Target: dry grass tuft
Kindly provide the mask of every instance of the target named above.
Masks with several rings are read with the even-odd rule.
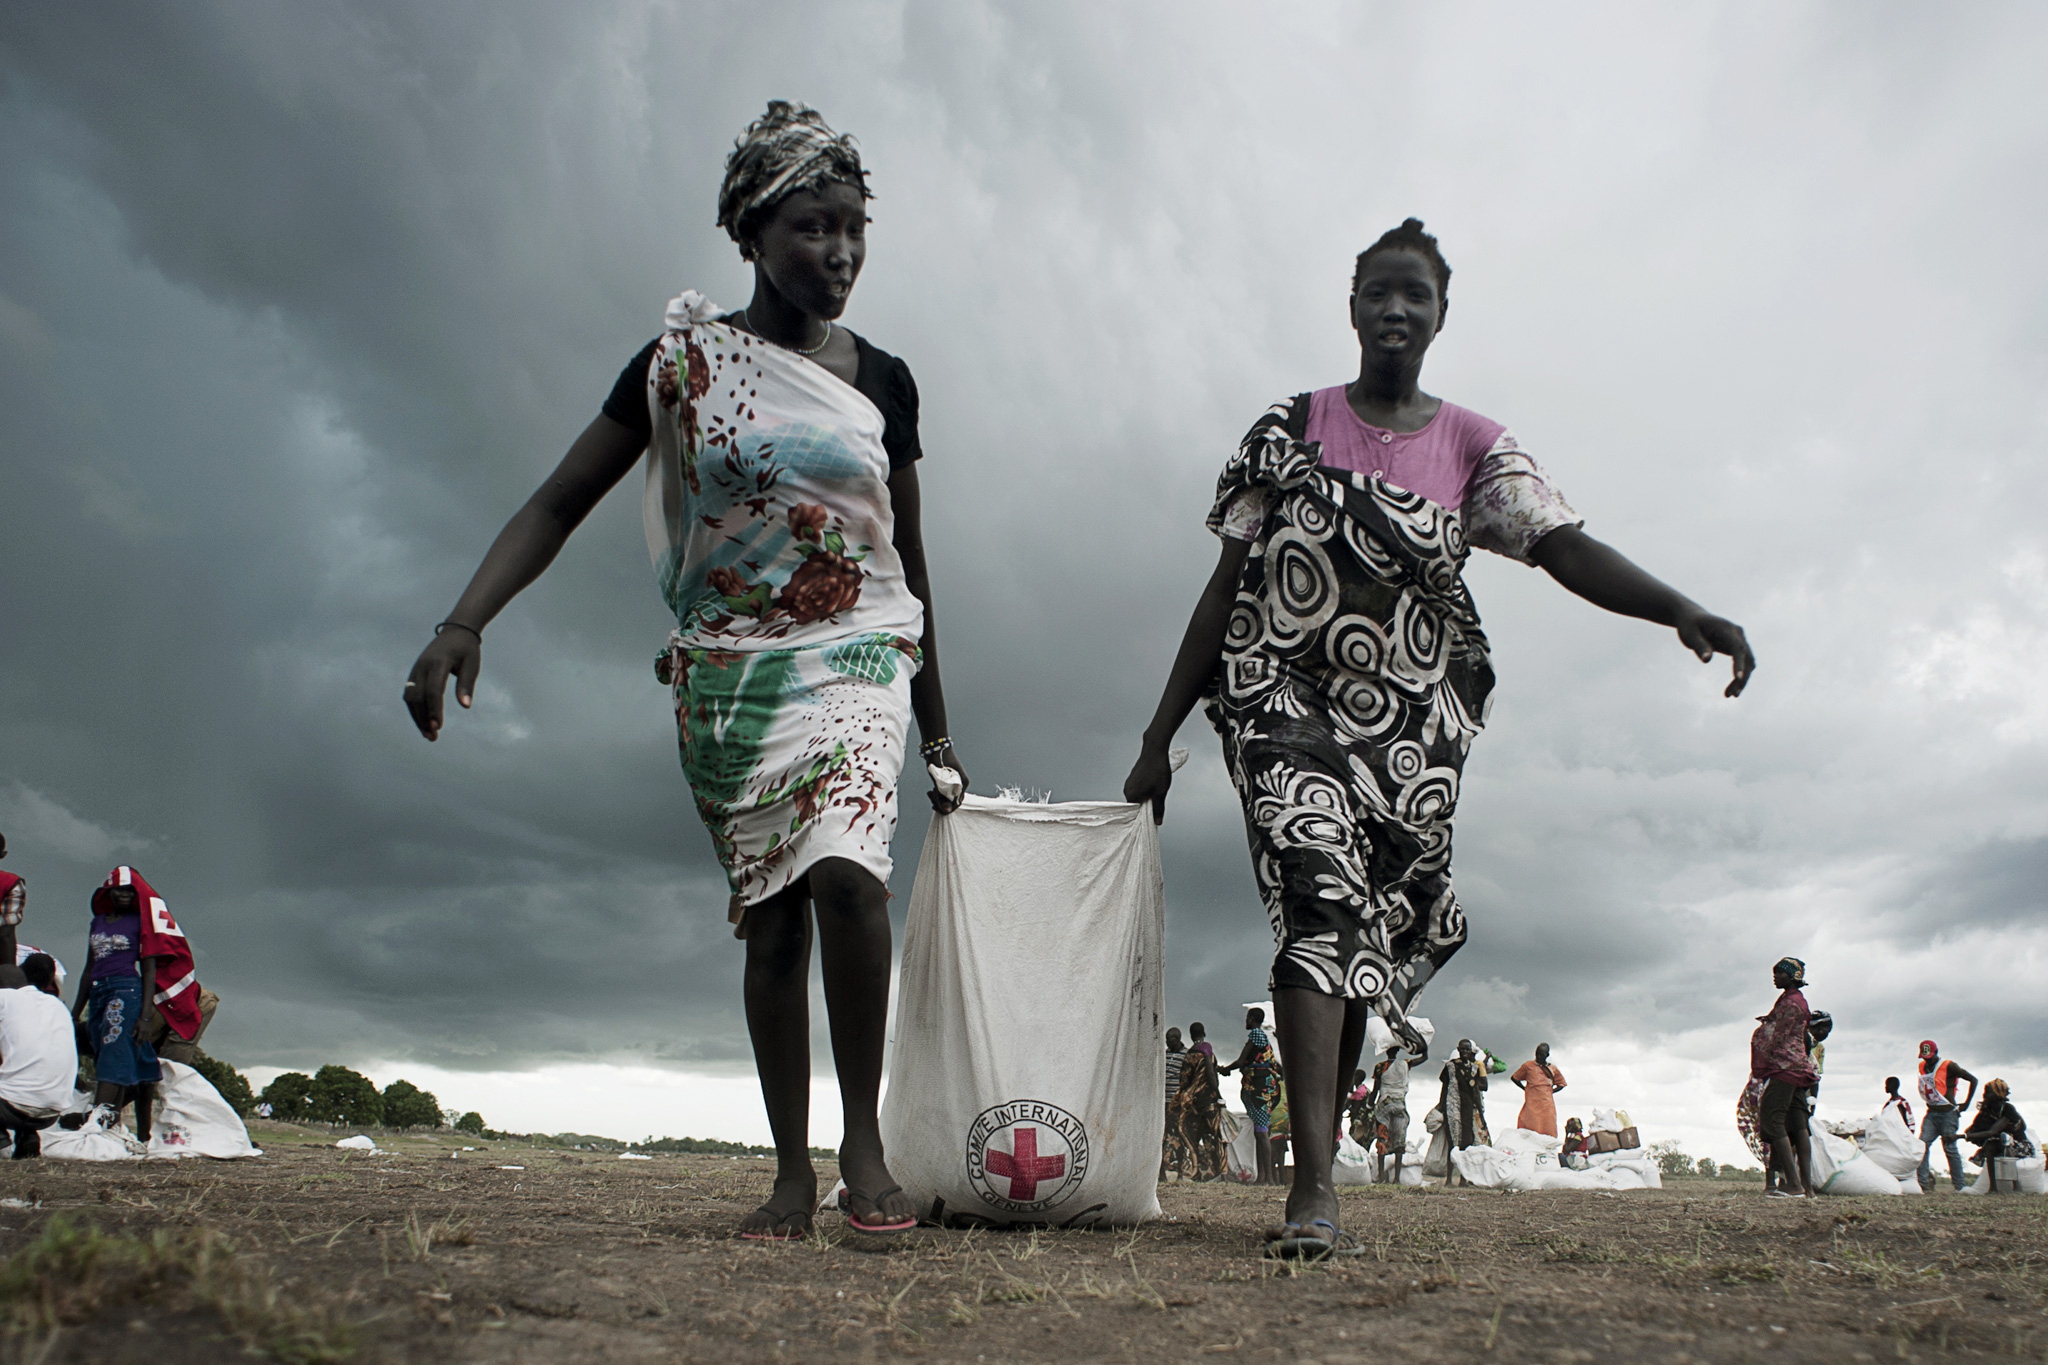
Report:
[[[194,1308],[210,1310],[247,1347],[292,1365],[328,1365],[353,1355],[353,1335],[348,1325],[324,1311],[284,1300],[265,1272],[242,1261],[226,1238],[208,1227],[181,1233],[160,1229],[147,1241],[79,1226],[60,1216],[51,1220],[38,1240],[0,1265],[0,1330],[13,1337],[51,1335],[56,1329],[101,1319],[128,1305],[149,1304],[175,1311]]]

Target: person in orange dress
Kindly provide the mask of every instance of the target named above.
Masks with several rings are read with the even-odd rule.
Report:
[[[1557,1118],[1553,1095],[1567,1085],[1560,1071],[1549,1063],[1550,1047],[1548,1043],[1541,1043],[1536,1047],[1534,1059],[1523,1063],[1509,1078],[1526,1095],[1516,1125],[1525,1130],[1542,1133],[1554,1137],[1558,1135]]]

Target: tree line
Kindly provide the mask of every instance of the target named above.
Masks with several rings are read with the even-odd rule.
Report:
[[[381,1090],[367,1077],[347,1067],[327,1064],[312,1075],[286,1071],[256,1095],[246,1077],[232,1066],[199,1052],[193,1064],[241,1118],[256,1114],[259,1105],[268,1105],[268,1116],[281,1121],[395,1128],[435,1128],[446,1126],[481,1137],[487,1126],[479,1113],[444,1111],[435,1096],[402,1077]]]

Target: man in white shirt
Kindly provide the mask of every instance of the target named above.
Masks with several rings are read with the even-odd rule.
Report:
[[[33,954],[20,967],[29,982],[28,986],[0,990],[0,1130],[12,1130],[15,1136],[13,1156],[18,1159],[40,1155],[40,1130],[52,1124],[71,1101],[78,1069],[75,1027],[71,1014],[57,993],[55,963],[47,954]]]

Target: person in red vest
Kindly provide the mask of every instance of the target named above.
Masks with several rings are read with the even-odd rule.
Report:
[[[1916,1174],[1922,1190],[1931,1192],[1934,1186],[1931,1158],[1933,1144],[1939,1139],[1945,1153],[1953,1186],[1958,1192],[1964,1188],[1963,1163],[1957,1136],[1961,1114],[1969,1109],[1978,1088],[1978,1079],[1952,1061],[1942,1060],[1934,1040],[1924,1040],[1919,1046],[1919,1089],[1925,1110],[1920,1136],[1923,1143],[1923,1157]],[[1970,1090],[1959,1103],[1956,1098],[1957,1081],[1967,1081]]]
[[[150,1137],[155,1083],[161,1080],[161,1065],[147,1040],[153,1013],[160,1013],[171,1033],[189,1041],[200,1027],[193,958],[184,935],[163,900],[131,866],[118,866],[91,898],[93,916],[87,958],[73,1010],[74,1017],[87,1025],[94,1057],[97,1082],[96,1106],[88,1121],[111,1131],[118,1125],[120,1107],[128,1098],[136,1101],[136,1137],[146,1145]]]

